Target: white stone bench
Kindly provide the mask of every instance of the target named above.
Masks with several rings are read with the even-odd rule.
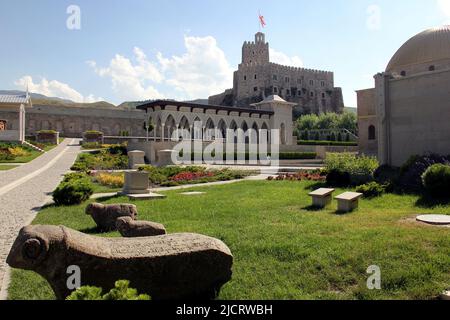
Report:
[[[358,208],[359,204],[359,198],[363,196],[364,195],[360,193],[350,192],[346,192],[334,198],[338,201],[338,212],[347,213],[345,212],[350,212]]]
[[[332,199],[332,194],[335,190],[336,189],[331,189],[321,188],[319,189],[314,191],[308,194],[312,197],[312,206],[318,208],[324,208],[331,203]]]

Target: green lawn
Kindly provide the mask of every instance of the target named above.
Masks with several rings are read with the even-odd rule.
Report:
[[[0,165],[0,171],[5,171],[13,169],[17,167],[18,166],[10,165]]]
[[[450,229],[427,226],[416,223],[413,218],[420,213],[450,213],[450,206],[430,208],[418,206],[416,196],[386,195],[378,199],[362,200],[360,209],[354,213],[343,215],[335,215],[336,205],[322,211],[311,210],[308,206],[311,200],[307,195],[312,184],[308,182],[248,181],[228,185],[209,187],[198,187],[191,189],[205,191],[205,195],[189,197],[178,194],[187,190],[166,192],[168,199],[148,202],[137,201],[140,219],[150,220],[163,223],[169,232],[196,232],[219,238],[229,246],[234,256],[233,279],[223,287],[219,299],[435,299],[445,288],[450,287]],[[60,224],[89,233],[95,233],[95,224],[84,212],[85,205],[61,208],[49,207],[41,211],[33,223],[38,224]],[[53,299],[53,294],[46,282],[32,272],[13,270],[9,299]],[[369,291],[366,287],[366,270],[371,265],[379,265],[382,273],[382,290]],[[106,203],[128,202],[128,198],[113,198]],[[118,236],[118,233],[109,233],[102,236]]]

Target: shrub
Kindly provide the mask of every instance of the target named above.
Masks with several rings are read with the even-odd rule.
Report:
[[[373,198],[381,196],[386,191],[385,186],[382,185],[376,182],[372,182],[367,184],[361,185],[356,188],[356,192],[358,192],[364,194],[364,197],[369,198]]]
[[[300,140],[298,141],[298,145],[302,145],[321,146],[356,146],[359,144],[356,142],[351,142],[349,137],[349,139],[345,141],[328,141],[308,140],[310,141]]]
[[[359,185],[367,183],[373,180],[373,173],[378,168],[379,164],[375,157],[359,156],[349,153],[328,153],[325,162],[325,167],[328,175],[333,175],[326,181],[340,181],[344,183],[348,177],[351,185]]]
[[[54,134],[58,133],[54,130],[40,130],[42,131],[38,131],[37,134]]]
[[[326,181],[328,185],[333,186],[339,186],[343,187],[348,186],[351,184],[351,178],[350,174],[351,173],[339,171],[341,170],[332,169],[327,172]]]
[[[400,170],[400,175],[397,184],[399,191],[410,192],[423,192],[424,188],[422,178],[422,176],[429,167],[435,164],[439,164],[450,165],[450,156],[442,156],[435,154],[429,154],[431,155],[417,156],[413,156],[404,164]]]
[[[431,195],[437,197],[446,197],[450,196],[450,165],[436,164],[429,167],[422,176],[422,180],[426,191]]]
[[[99,149],[103,148],[103,145],[101,143],[95,142],[90,142],[88,143],[83,143],[82,145],[82,149],[89,150],[95,149]]]
[[[279,154],[279,160],[300,160],[315,159],[317,158],[317,154],[313,152],[285,152]]]
[[[145,294],[138,294],[136,289],[129,288],[130,282],[125,280],[120,280],[115,283],[115,287],[106,294],[102,295],[102,289],[97,287],[89,286],[85,286],[78,289],[71,294],[66,300],[150,300],[150,296]]]
[[[11,154],[8,152],[0,151],[0,161],[11,161],[15,160],[16,157]]]
[[[127,146],[125,145],[111,145],[113,146],[109,146],[108,151],[110,154],[115,155],[126,155],[128,154],[127,150]]]
[[[64,175],[63,183],[64,182],[70,182],[74,180],[88,179],[88,177],[85,173],[73,172],[74,173],[69,173]]]
[[[12,147],[8,148],[9,153],[15,157],[24,157],[29,155],[29,152],[28,152],[24,149],[20,147]]]
[[[73,178],[62,182],[56,189],[53,193],[53,199],[56,205],[60,206],[63,205],[73,205],[80,204],[88,200],[93,193],[93,186],[89,178],[83,178],[79,179]]]
[[[102,173],[98,173],[94,178],[95,181],[104,186],[106,186],[114,188],[122,188],[124,185],[124,175],[122,174],[114,174]]]
[[[112,154],[107,150],[100,150],[100,151],[89,153],[84,153],[80,154],[77,160],[73,166],[72,166],[71,170],[78,171],[101,170],[119,170],[128,168],[128,158],[126,155],[118,154]]]

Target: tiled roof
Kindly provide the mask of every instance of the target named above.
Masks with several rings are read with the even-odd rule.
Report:
[[[29,96],[23,95],[0,95],[0,103],[19,104],[27,104],[29,101]]]

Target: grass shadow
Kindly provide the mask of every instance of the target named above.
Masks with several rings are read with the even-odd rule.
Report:
[[[122,197],[124,195],[117,194],[113,196],[107,196],[94,199],[91,200],[94,200],[96,202],[104,202],[114,199]]]
[[[304,207],[301,209],[309,212],[318,212],[326,210],[326,208],[323,208],[312,205]]]
[[[422,208],[429,208],[431,209],[440,206],[450,205],[450,199],[448,198],[434,198],[429,195],[423,195],[416,201],[415,206]]]

